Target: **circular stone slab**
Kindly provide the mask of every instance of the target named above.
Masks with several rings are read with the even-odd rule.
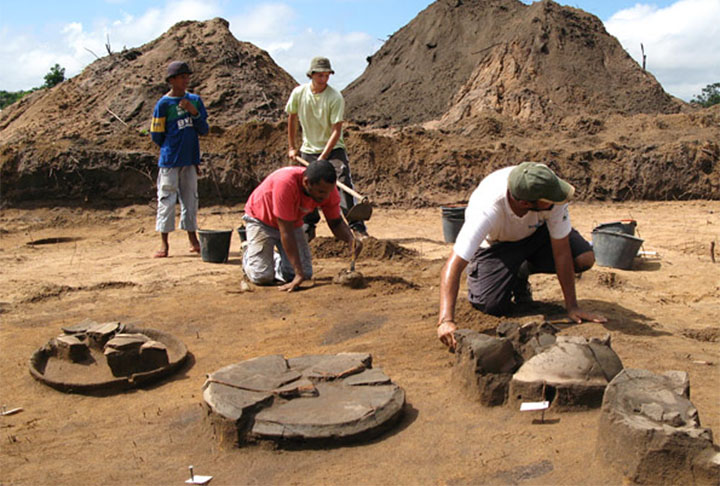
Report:
[[[405,400],[404,391],[379,369],[372,367],[371,355],[362,353],[342,353],[335,355],[308,355],[287,360],[281,355],[264,356],[225,367],[209,375],[204,387],[203,398],[217,437],[222,442],[237,444],[253,439],[324,441],[360,440],[381,432],[401,414]]]
[[[171,335],[162,331],[125,325],[116,322],[100,324],[88,321],[76,325],[63,327],[64,334],[52,339],[44,346],[36,350],[30,359],[29,368],[30,374],[36,379],[60,391],[71,393],[116,392],[135,387],[163,378],[177,371],[187,358],[188,351],[183,342]],[[119,336],[117,341],[123,343],[131,335],[141,335],[154,345],[148,354],[154,354],[147,367],[141,371],[131,372],[117,377],[118,369],[112,370],[108,363],[107,343],[112,341],[115,335]],[[164,350],[162,360],[157,359],[157,350]]]

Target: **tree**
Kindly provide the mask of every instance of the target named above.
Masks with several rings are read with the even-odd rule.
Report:
[[[4,90],[0,90],[0,110],[1,110],[22,98],[24,96],[32,92],[33,90],[24,91],[10,92]]]
[[[691,100],[691,104],[692,103],[698,104],[706,108],[720,103],[720,82],[708,85],[702,89],[702,93]]]
[[[62,68],[57,62],[44,77],[45,81],[44,88],[50,88],[64,81],[65,79],[65,68]]]

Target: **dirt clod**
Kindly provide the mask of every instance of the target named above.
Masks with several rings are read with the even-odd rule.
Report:
[[[343,269],[334,277],[333,282],[336,284],[352,288],[353,289],[358,289],[366,287],[366,281],[362,273],[356,271],[352,271],[347,269]]]
[[[720,328],[706,328],[704,329],[686,329],[682,331],[682,335],[695,340],[703,342],[717,342],[720,338]]]

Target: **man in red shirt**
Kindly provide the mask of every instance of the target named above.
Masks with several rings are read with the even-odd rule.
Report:
[[[340,198],[336,185],[336,173],[331,163],[325,160],[316,160],[307,167],[287,167],[279,169],[272,173],[252,192],[245,206],[246,235],[248,244],[243,254],[243,270],[252,283],[263,285],[271,284],[276,280],[285,283],[278,288],[289,292],[297,289],[303,281],[312,277],[312,263],[310,250],[303,231],[303,217],[317,208],[321,209],[329,226],[335,237],[347,243],[352,248],[354,236],[342,217],[340,206]],[[361,241],[355,241],[356,256],[362,247]],[[273,252],[277,246],[278,253]]]

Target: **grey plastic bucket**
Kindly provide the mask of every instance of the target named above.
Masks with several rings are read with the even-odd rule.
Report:
[[[218,263],[226,263],[228,259],[232,230],[198,230],[198,234],[201,248],[201,254],[203,262]]]
[[[631,269],[634,260],[644,240],[618,231],[614,231],[603,229],[595,229],[592,233],[592,242],[596,261],[599,266],[610,267],[621,269]]]
[[[442,222],[444,241],[447,243],[454,243],[458,234],[462,228],[465,218],[465,212],[466,206],[450,206],[441,208],[442,216]]]
[[[634,236],[637,223],[635,220],[622,220],[613,222],[603,223],[595,227],[593,231],[598,230],[605,230],[618,232]]]

